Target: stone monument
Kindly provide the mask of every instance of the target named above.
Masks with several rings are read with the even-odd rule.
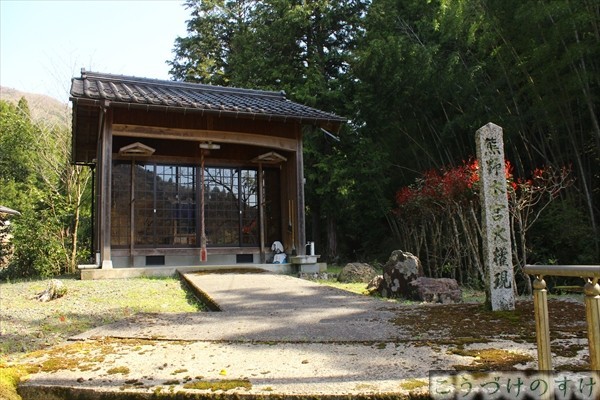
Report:
[[[481,185],[480,190],[482,217],[484,260],[488,270],[489,284],[489,300],[493,311],[506,310],[514,310],[515,304],[513,282],[513,271],[507,189],[502,128],[492,123],[489,123],[476,131],[476,146]]]

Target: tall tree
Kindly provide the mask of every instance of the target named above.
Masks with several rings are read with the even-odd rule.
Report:
[[[89,176],[88,171],[70,164],[70,136],[67,126],[58,125],[46,126],[32,121],[29,112],[29,108],[24,98],[16,106],[0,100],[0,204],[19,210],[22,215],[13,219],[14,254],[8,266],[3,266],[3,274],[15,277],[30,276],[49,276],[58,274],[75,272],[78,259],[82,255],[78,244],[79,236],[80,215]]]
[[[342,115],[352,115],[354,106],[353,93],[354,82],[347,74],[358,35],[363,31],[362,22],[368,4],[366,0],[337,1],[321,0],[308,2],[297,0],[272,0],[263,2],[188,1],[185,5],[192,10],[192,18],[188,24],[188,37],[177,39],[171,73],[174,78],[273,90],[284,90],[292,100]],[[338,257],[339,221],[353,221],[348,235],[358,237],[360,229],[374,226],[351,214],[357,204],[350,199],[361,198],[369,194],[383,201],[382,193],[363,183],[362,175],[384,176],[381,163],[367,170],[359,170],[356,165],[366,164],[377,157],[364,151],[368,145],[357,136],[352,126],[341,132],[343,142],[339,143],[328,134],[315,130],[305,132],[305,157],[307,210],[313,238],[326,237],[322,242],[330,259]],[[377,216],[383,220],[385,213],[380,209]],[[347,207],[340,207],[340,202],[353,203]],[[219,67],[211,69],[206,65]]]
[[[249,22],[249,13],[256,1],[242,0],[227,1],[223,0],[187,0],[184,5],[190,12],[192,18],[187,21],[188,37],[178,37],[175,41],[175,58],[167,63],[172,67],[170,73],[174,79],[196,82],[225,85],[229,84],[230,76],[229,56],[232,50],[232,45],[239,33],[245,30]]]
[[[306,192],[314,239],[321,234],[328,238],[327,254],[332,258],[359,248],[358,253],[386,236],[385,228],[371,222],[381,217],[399,187],[412,183],[423,171],[444,166],[458,166],[474,154],[474,130],[490,121],[504,127],[507,156],[515,166],[516,177],[528,175],[534,167],[572,165],[576,184],[561,193],[564,201],[588,214],[583,222],[592,232],[589,240],[600,259],[600,131],[598,117],[600,82],[600,7],[598,0],[548,0],[532,2],[513,0],[375,0],[327,1],[275,0],[263,1],[189,0],[186,4],[191,12],[187,38],[177,38],[171,74],[177,79],[285,91],[291,99],[349,117],[350,122],[340,133],[341,143],[317,131],[306,131]],[[363,199],[376,199],[369,204],[363,204]]]

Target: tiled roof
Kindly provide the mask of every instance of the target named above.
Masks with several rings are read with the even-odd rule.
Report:
[[[75,104],[81,99],[99,101],[107,100],[114,105],[122,104],[130,107],[182,109],[186,111],[197,111],[207,113],[230,114],[255,118],[293,120],[303,123],[330,123],[339,124],[346,122],[344,118],[287,100],[284,93],[236,88],[134,77],[82,71],[81,78],[72,78],[71,99]]]

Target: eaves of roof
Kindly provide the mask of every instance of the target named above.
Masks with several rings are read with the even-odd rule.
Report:
[[[346,119],[333,114],[318,110],[286,99],[285,93],[179,82],[83,71],[81,77],[72,79],[71,94],[70,100],[75,104],[88,104],[109,105],[113,107],[121,107],[180,112],[199,112],[205,114],[216,114],[221,116],[242,117],[257,119],[292,121],[304,124],[329,125],[340,126]]]

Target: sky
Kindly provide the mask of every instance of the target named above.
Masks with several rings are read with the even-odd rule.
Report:
[[[0,86],[12,88],[21,91],[47,95],[66,103],[68,101],[71,78],[81,76],[81,68],[91,71],[159,79],[169,79],[167,60],[172,60],[175,38],[186,36],[186,21],[190,19],[190,13],[183,5],[183,0],[144,0],[130,1],[108,0],[0,0]]]

